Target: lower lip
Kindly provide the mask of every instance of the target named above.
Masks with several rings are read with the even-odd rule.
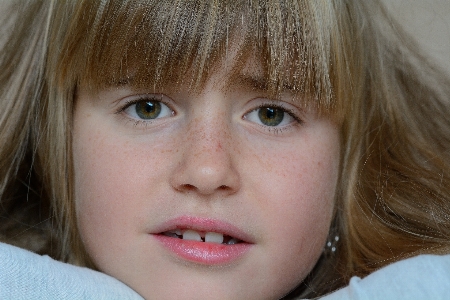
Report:
[[[229,264],[244,256],[251,248],[251,244],[247,243],[241,243],[230,245],[194,241],[175,238],[162,235],[153,235],[164,247],[173,253],[182,258],[189,261],[207,265],[218,265]]]

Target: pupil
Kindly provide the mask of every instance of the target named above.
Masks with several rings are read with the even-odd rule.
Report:
[[[136,112],[139,117],[143,119],[154,119],[158,117],[161,111],[161,106],[160,102],[154,101],[143,101],[136,104]]]
[[[260,108],[258,113],[259,117],[259,118],[264,125],[269,126],[276,126],[280,124],[283,120],[284,116],[284,111],[280,109],[271,107],[267,107],[263,108]]]

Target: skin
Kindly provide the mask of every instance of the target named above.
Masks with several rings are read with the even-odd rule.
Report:
[[[80,234],[88,253],[99,270],[119,279],[148,299],[278,299],[301,282],[311,270],[322,253],[332,216],[339,162],[339,128],[330,119],[317,117],[313,111],[304,111],[288,90],[275,100],[269,100],[266,93],[248,84],[249,80],[237,80],[229,77],[229,70],[225,67],[211,76],[202,90],[196,93],[180,88],[175,90],[163,89],[158,94],[170,107],[162,117],[149,121],[136,120],[136,106],[127,106],[127,101],[151,94],[151,89],[135,89],[130,86],[111,87],[94,93],[81,86],[75,104],[73,140],[77,217]],[[184,260],[162,246],[150,234],[165,222],[179,216],[213,218],[233,224],[250,237],[253,243],[250,250],[236,260],[226,264],[213,266]],[[274,104],[281,105],[298,118],[299,122],[285,113],[283,126],[269,126],[261,124],[257,113],[260,105],[269,106]],[[236,77],[259,77],[258,69],[250,64]]]

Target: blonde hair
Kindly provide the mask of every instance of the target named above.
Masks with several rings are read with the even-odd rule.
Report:
[[[449,87],[450,80],[425,61],[414,44],[376,1],[200,1],[104,1],[36,1],[29,3],[13,3],[2,23],[9,24],[0,37],[2,43],[0,85],[0,141],[0,199],[2,207],[1,239],[41,253],[48,253],[60,260],[93,267],[78,236],[73,199],[73,177],[71,145],[71,118],[78,85],[82,83],[96,89],[110,85],[130,84],[155,89],[168,83],[186,84],[193,89],[199,89],[233,45],[239,45],[237,69],[252,55],[261,62],[265,73],[267,89],[275,95],[287,85],[296,90],[304,105],[313,105],[322,113],[334,118],[342,127],[341,171],[334,226],[341,237],[337,254],[320,260],[309,277],[293,295],[311,296],[320,295],[342,285],[353,275],[363,276],[393,261],[421,253],[448,253],[450,248],[450,157]],[[18,231],[15,224],[29,224]]]

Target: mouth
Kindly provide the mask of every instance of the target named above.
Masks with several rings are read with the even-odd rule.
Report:
[[[205,265],[218,265],[231,264],[246,256],[246,255],[254,245],[251,236],[230,223],[217,220],[195,217],[183,216],[171,220],[163,224],[151,234],[168,252],[183,260]]]
[[[242,243],[243,241],[239,239],[226,234],[215,232],[210,232],[198,231],[190,229],[174,229],[176,230],[171,230],[160,233],[162,235],[170,237],[184,240],[188,240],[200,242],[220,244],[228,245],[232,245]]]

